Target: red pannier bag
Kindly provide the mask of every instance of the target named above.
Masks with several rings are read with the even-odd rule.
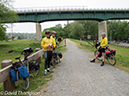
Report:
[[[114,55],[116,54],[116,50],[115,49],[111,49]]]
[[[111,51],[107,51],[109,50],[105,51],[107,57],[110,57]]]

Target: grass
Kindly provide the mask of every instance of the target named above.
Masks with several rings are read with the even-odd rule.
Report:
[[[14,40],[16,41],[6,42],[1,42],[0,45],[0,62],[4,61],[2,60],[11,59],[14,63],[15,61],[15,59],[14,58],[20,55],[24,48],[29,47],[31,47],[33,49],[37,48],[41,48],[40,44],[41,42],[42,41],[28,40]],[[14,91],[31,92],[29,91],[34,92],[38,92],[40,91],[40,87],[44,85],[44,84],[50,80],[52,80],[52,76],[49,72],[46,77],[45,75],[44,77],[44,58],[43,60],[41,56],[41,61],[39,74],[36,77],[30,78],[30,86],[27,91],[24,91],[19,87],[18,82],[15,82],[16,88]],[[64,52],[66,51],[66,47],[62,47],[64,48],[59,48],[55,51],[60,52]],[[3,84],[0,84],[0,92],[3,91]],[[8,50],[13,50],[13,52],[11,53],[6,54],[6,52],[10,51]],[[63,45],[63,42],[60,44]],[[11,96],[13,96],[12,94]],[[23,59],[23,56],[22,57]]]
[[[23,48],[31,47],[34,51],[36,47],[37,48],[41,48],[40,45],[40,41],[30,40],[13,40],[15,41],[7,42],[0,43],[0,62],[2,62],[4,60],[12,59],[10,60],[15,61],[15,57],[17,57],[21,55],[21,52],[25,49]],[[7,53],[11,50],[13,50],[13,52],[9,53]],[[23,59],[23,56],[22,57]]]
[[[121,69],[129,73],[129,49],[128,48],[118,47],[120,46],[110,45],[109,43],[109,47],[112,49],[116,49],[116,56],[115,54],[116,60],[116,65],[114,67]],[[75,42],[78,47],[79,48],[84,50],[84,51],[93,53],[96,49],[94,47],[86,46],[81,46],[80,44],[80,40],[70,39],[71,40]],[[84,41],[81,42],[85,45],[87,45],[89,44]],[[91,56],[91,57],[95,58],[92,56]]]

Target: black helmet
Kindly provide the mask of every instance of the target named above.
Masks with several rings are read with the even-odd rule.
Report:
[[[44,34],[47,34],[51,32],[48,30],[44,32],[46,33]]]
[[[61,59],[62,57],[62,53],[60,52],[59,51],[58,55]]]

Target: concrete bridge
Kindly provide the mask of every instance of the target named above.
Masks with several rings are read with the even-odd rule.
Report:
[[[98,30],[99,34],[99,39],[100,41],[101,34],[102,32],[106,32],[107,34],[107,25],[106,20],[114,20],[125,19],[129,19],[129,9],[89,9],[83,6],[79,7],[61,7],[57,8],[51,7],[47,8],[43,7],[45,8],[35,8],[17,9],[17,11],[16,11],[19,17],[18,22],[35,22],[36,24],[36,36],[37,40],[41,40],[42,36],[41,31],[41,27],[40,23],[42,22],[51,21],[68,20],[94,20],[99,21],[98,28],[99,26]]]

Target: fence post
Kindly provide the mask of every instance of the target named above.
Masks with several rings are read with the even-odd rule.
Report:
[[[40,65],[41,61],[41,57],[40,57],[36,60]],[[40,48],[36,48],[35,51],[36,52],[40,50]]]
[[[11,76],[9,75],[9,78],[7,80],[3,82],[4,84],[4,91],[13,91],[15,88],[15,82],[13,82]],[[12,60],[5,60],[1,62],[1,68],[4,68],[12,64],[13,63]],[[7,73],[8,75],[9,73],[10,72]]]

